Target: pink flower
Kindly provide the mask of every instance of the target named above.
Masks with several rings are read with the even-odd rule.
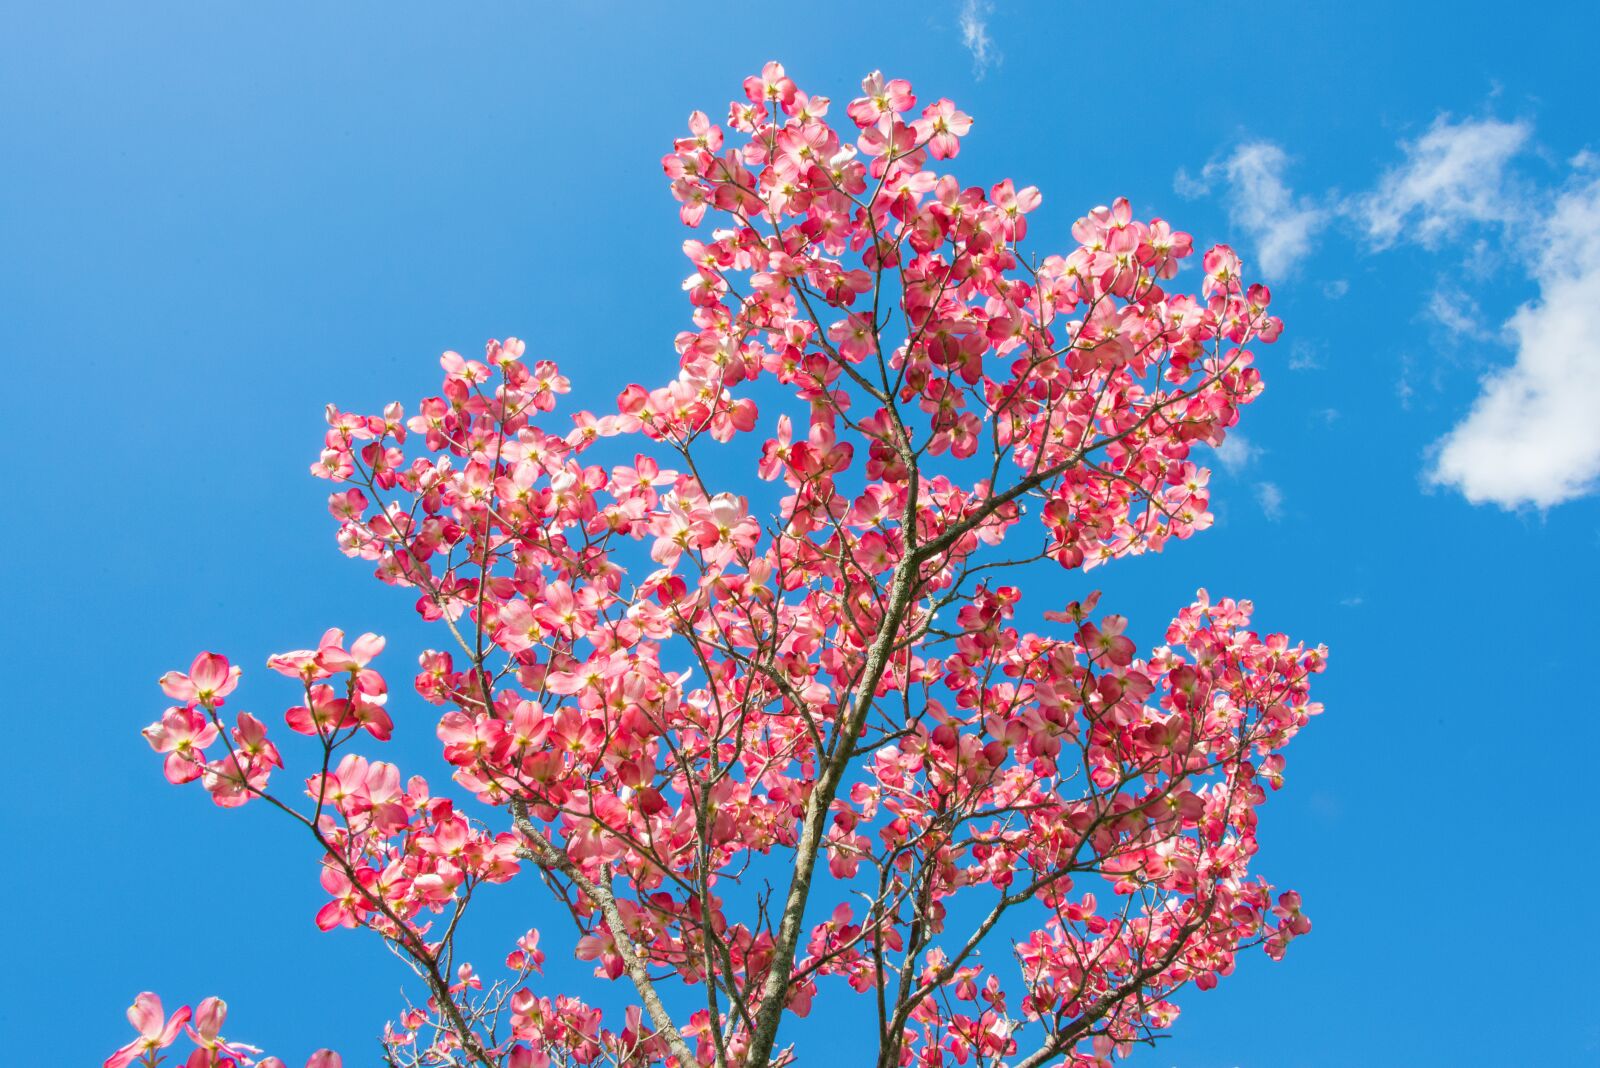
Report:
[[[1019,241],[1026,237],[1027,227],[1025,215],[1038,207],[1043,200],[1037,187],[1029,186],[1019,191],[1015,190],[1009,177],[990,189],[990,199],[1004,214],[1006,221],[1004,232],[1008,240]]]
[[[239,807],[261,793],[267,785],[270,769],[267,759],[249,757],[243,753],[236,752],[212,761],[205,766],[202,776],[202,784],[210,793],[215,804],[222,807]]]
[[[186,1005],[174,1012],[170,1018],[165,1016],[161,1000],[155,993],[143,992],[137,996],[134,1003],[127,1011],[127,1017],[139,1036],[112,1054],[104,1063],[103,1068],[125,1068],[141,1057],[171,1045],[191,1016],[191,1009]]]
[[[352,928],[359,926],[370,907],[360,888],[339,868],[330,863],[324,865],[320,879],[323,889],[333,896],[333,900],[324,905],[316,915],[315,922],[320,929],[329,930],[337,926]],[[363,882],[376,881],[375,874],[363,869],[360,873]]]
[[[220,1033],[227,1016],[227,1004],[218,997],[207,997],[195,1009],[192,1026],[185,1028],[188,1035],[198,1048],[185,1068],[223,1068],[224,1062],[218,1060],[217,1056],[228,1057],[247,1062],[248,1055],[261,1052],[257,1047],[224,1039]]]
[[[943,98],[924,108],[923,117],[912,124],[918,141],[927,143],[930,152],[935,159],[954,158],[959,152],[959,139],[970,131],[973,119],[956,109],[952,101]]]
[[[764,65],[760,75],[747,77],[744,82],[746,97],[753,103],[759,105],[776,102],[786,110],[794,105],[797,90],[794,82],[786,76],[783,66],[775,61],[770,61]]]
[[[874,71],[863,80],[861,85],[863,96],[852,101],[846,109],[847,114],[858,126],[863,128],[875,125],[882,116],[906,112],[915,106],[915,97],[908,82],[902,79],[885,80],[880,71]]]
[[[356,725],[358,721],[349,699],[338,696],[331,686],[318,685],[310,688],[309,694],[310,702],[308,706],[298,706],[288,709],[285,714],[286,723],[294,732],[306,735],[329,735],[338,730]]]
[[[205,761],[204,749],[217,739],[217,728],[204,713],[192,707],[175,706],[168,709],[161,718],[144,729],[143,734],[150,745],[157,753],[167,753],[163,768],[168,781],[174,784],[182,784],[200,777]]]
[[[1133,641],[1122,634],[1127,624],[1126,617],[1111,615],[1104,618],[1099,627],[1087,621],[1080,628],[1078,638],[1080,646],[1093,658],[1118,666],[1126,666],[1132,662],[1135,647]]]
[[[188,674],[169,672],[163,675],[159,681],[164,692],[173,699],[214,707],[223,703],[220,699],[233,691],[240,676],[240,669],[230,666],[226,657],[203,651],[194,660]]]
[[[367,667],[386,645],[384,637],[370,633],[362,634],[347,650],[343,647],[344,635],[342,630],[335,628],[324,633],[317,651],[317,663],[325,671],[331,674],[346,672],[351,676],[362,693],[380,697],[386,693],[386,683],[378,672]]]
[[[539,949],[540,933],[535,929],[530,929],[516,943],[517,948],[506,958],[506,966],[514,970],[528,969],[542,973],[542,966],[546,955]]]

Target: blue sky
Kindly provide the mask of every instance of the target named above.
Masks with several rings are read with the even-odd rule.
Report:
[[[721,113],[744,75],[779,57],[803,88],[846,101],[875,67],[977,117],[956,172],[973,184],[1011,176],[1045,193],[1031,232],[1040,245],[1065,245],[1075,216],[1120,194],[1207,242],[1230,240],[1271,279],[1288,332],[1262,363],[1269,388],[1217,465],[1216,528],[1161,555],[1106,569],[1107,596],[1147,638],[1199,587],[1256,600],[1259,624],[1332,646],[1323,716],[1289,749],[1288,786],[1266,809],[1260,870],[1303,893],[1316,930],[1277,965],[1252,954],[1216,992],[1186,995],[1175,1037],[1131,1063],[1182,1068],[1473,1063],[1587,1064],[1600,1060],[1594,834],[1600,505],[1600,156],[1588,67],[1600,18],[1589,3],[1539,5],[1536,47],[1514,40],[1502,4],[1142,5],[1130,13],[1082,3],[642,5],[578,2],[565,5],[38,4],[0,14],[0,347],[10,388],[12,550],[4,556],[7,743],[0,749],[13,909],[0,1018],[8,1065],[93,1064],[126,1039],[121,1009],[143,988],[177,1003],[226,996],[233,1030],[296,1063],[324,1044],[365,1065],[403,975],[372,939],[315,931],[315,855],[257,807],[227,814],[165,783],[138,730],[164,706],[155,677],[211,647],[250,667],[335,625],[390,634],[395,677],[432,638],[400,599],[334,550],[323,485],[310,478],[325,401],[362,411],[435,389],[438,352],[514,333],[559,362],[597,407],[629,381],[670,377],[672,335],[684,325],[682,231],[657,163],[692,108]],[[517,884],[485,913],[485,947],[534,923],[559,929],[533,885]],[[433,710],[399,702],[396,753],[403,766],[431,766]],[[276,716],[290,696],[254,669],[243,706]],[[551,983],[594,993],[586,967],[551,956]],[[347,1000],[319,996],[354,973],[375,977]]]

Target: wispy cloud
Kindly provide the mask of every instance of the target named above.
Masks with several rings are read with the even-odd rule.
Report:
[[[1269,521],[1276,522],[1282,518],[1284,510],[1284,496],[1280,488],[1274,482],[1262,482],[1256,485],[1256,496],[1263,513]]]
[[[1260,455],[1260,450],[1255,446],[1242,434],[1236,431],[1229,431],[1223,443],[1214,450],[1218,460],[1229,473],[1239,473]]]
[[[1428,315],[1452,335],[1470,335],[1481,336],[1487,332],[1482,322],[1482,313],[1476,301],[1468,294],[1452,286],[1442,285],[1434,290],[1427,308]]]
[[[1175,192],[1182,197],[1189,199],[1194,199],[1208,195],[1210,191],[1210,183],[1203,177],[1191,176],[1185,168],[1180,167],[1174,175],[1173,186]]]
[[[1465,223],[1507,222],[1521,208],[1508,184],[1507,164],[1527,142],[1532,130],[1528,123],[1486,119],[1454,121],[1441,114],[1423,136],[1412,142],[1402,142],[1406,160],[1383,174],[1374,190],[1349,202],[1348,210],[1359,220],[1373,246],[1385,248],[1406,237],[1433,249]]]
[[[1600,330],[1600,177],[1591,177],[1557,196],[1550,214],[1537,226],[1535,246],[1541,250],[1530,272],[1540,289],[1537,298],[1521,306],[1505,326],[1517,344],[1514,364],[1489,376],[1468,416],[1438,443],[1430,480],[1456,488],[1474,503],[1490,502],[1509,509],[1527,505],[1547,507],[1590,493],[1600,478]]]
[[[1322,344],[1304,339],[1298,339],[1290,345],[1287,364],[1289,369],[1297,371],[1322,369]]]
[[[1402,409],[1407,411],[1411,409],[1412,401],[1416,391],[1412,383],[1414,368],[1414,362],[1410,354],[1402,354],[1399,361],[1399,375],[1395,382],[1394,393]]]
[[[1225,183],[1230,220],[1254,242],[1255,265],[1268,280],[1279,280],[1293,274],[1301,260],[1310,253],[1315,235],[1326,226],[1331,213],[1307,198],[1296,196],[1284,178],[1290,160],[1281,147],[1269,141],[1254,141],[1238,146],[1228,158],[1207,164],[1198,179],[1181,169],[1174,176],[1174,188],[1181,196],[1194,197],[1207,194],[1219,182]]]
[[[992,4],[984,0],[963,0],[959,16],[959,23],[963,44],[972,56],[975,77],[981,80],[991,67],[999,63],[1002,57],[989,34],[988,17],[993,9]]]
[[[1265,452],[1236,430],[1229,430],[1221,445],[1215,448],[1216,459],[1230,475],[1239,476],[1254,466]],[[1261,481],[1254,484],[1254,494],[1264,516],[1271,522],[1278,522],[1283,516],[1284,494],[1275,482]]]

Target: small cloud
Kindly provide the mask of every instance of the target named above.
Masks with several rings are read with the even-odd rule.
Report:
[[[1461,264],[1463,273],[1475,281],[1486,282],[1494,278],[1496,274],[1503,270],[1505,261],[1501,255],[1492,252],[1489,239],[1480,237],[1472,243],[1470,253]]]
[[[1487,332],[1481,321],[1481,311],[1476,301],[1458,289],[1442,286],[1435,290],[1430,299],[1427,311],[1430,317],[1442,326],[1452,335],[1476,335],[1481,336]]]
[[[1324,296],[1330,300],[1338,300],[1346,296],[1349,290],[1349,282],[1344,279],[1339,279],[1324,284],[1323,289]]]
[[[1216,447],[1215,452],[1220,463],[1231,473],[1236,473],[1248,466],[1260,455],[1260,450],[1248,441],[1246,437],[1236,431],[1230,431],[1221,445]]]
[[[1440,441],[1429,477],[1433,483],[1455,487],[1474,503],[1494,503],[1507,510],[1526,505],[1548,507],[1589,493],[1600,478],[1600,314],[1600,180],[1561,194],[1531,242],[1540,252],[1531,272],[1540,289],[1537,297],[1519,308],[1505,326],[1517,347],[1513,364],[1487,377],[1469,415]]]
[[[981,81],[990,67],[999,63],[1002,58],[988,33],[988,17],[993,9],[992,4],[983,0],[963,0],[959,17],[959,22],[963,44],[972,56],[975,77]]]
[[[1338,409],[1330,408],[1323,409],[1318,413],[1326,425],[1331,426],[1339,419],[1341,414]]]
[[[1498,223],[1510,221],[1521,209],[1508,187],[1507,164],[1528,140],[1532,128],[1525,122],[1501,122],[1493,119],[1453,121],[1441,114],[1421,138],[1401,144],[1406,161],[1384,173],[1375,190],[1353,201],[1346,207],[1363,225],[1372,244],[1381,250],[1409,237],[1432,249],[1466,223]]]
[[[1296,371],[1313,370],[1322,368],[1320,346],[1304,340],[1297,340],[1290,347],[1289,355],[1287,363],[1289,368]]]
[[[1255,241],[1257,266],[1268,279],[1280,279],[1292,274],[1300,262],[1311,250],[1314,236],[1328,223],[1329,212],[1303,197],[1296,197],[1283,177],[1289,161],[1282,148],[1265,140],[1241,145],[1225,160],[1208,164],[1202,174],[1206,184],[1220,176],[1228,183],[1230,219]],[[1188,177],[1180,170],[1179,179]]]
[[[1195,199],[1209,195],[1211,185],[1202,178],[1198,178],[1190,175],[1185,168],[1180,167],[1174,176],[1173,185],[1174,190],[1178,195],[1187,199]]]
[[[1408,355],[1402,355],[1400,362],[1400,374],[1395,385],[1395,394],[1403,410],[1410,410],[1412,399],[1415,394],[1415,388],[1412,384],[1413,359]]]
[[[1276,484],[1271,482],[1261,482],[1256,487],[1256,496],[1263,513],[1269,521],[1276,522],[1282,518],[1283,513],[1284,497],[1282,492]]]
[[[1339,601],[1340,606],[1352,608],[1359,607],[1364,603],[1364,598],[1358,595],[1344,598]]]

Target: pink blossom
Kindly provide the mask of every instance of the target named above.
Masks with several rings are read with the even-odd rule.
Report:
[[[240,669],[230,666],[226,658],[218,654],[203,652],[195,658],[188,674],[169,672],[160,677],[160,685],[165,693],[176,700],[200,704],[207,707],[213,707],[222,703],[220,699],[235,690],[240,676]]]
[[[137,996],[134,1003],[127,1011],[127,1017],[139,1036],[112,1054],[104,1063],[104,1068],[122,1068],[147,1055],[170,1046],[176,1039],[191,1016],[191,1009],[187,1006],[179,1008],[170,1017],[166,1017],[160,997],[148,991]],[[198,669],[190,674],[200,675]]]

